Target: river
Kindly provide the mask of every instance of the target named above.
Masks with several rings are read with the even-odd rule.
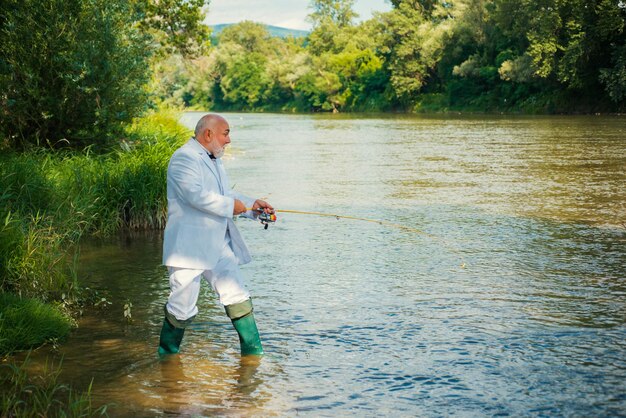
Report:
[[[616,416],[626,414],[626,118],[601,116],[321,115],[227,114],[233,143],[223,159],[235,190],[267,199],[278,209],[321,212],[385,221],[411,229],[349,219],[285,213],[266,231],[256,221],[236,220],[253,253],[254,262],[242,268],[254,300],[256,316],[266,353],[260,361],[240,360],[236,333],[207,285],[200,296],[200,314],[183,341],[182,353],[160,361],[155,352],[168,288],[165,268],[160,266],[161,234],[140,234],[103,241],[90,240],[82,245],[79,272],[82,281],[112,304],[88,310],[78,329],[53,355],[63,358],[63,379],[83,387],[93,380],[94,403],[107,403],[112,416],[509,416]],[[183,122],[192,128],[200,114],[184,114]],[[124,319],[123,304],[131,301],[132,322]],[[50,355],[39,349],[33,360]]]

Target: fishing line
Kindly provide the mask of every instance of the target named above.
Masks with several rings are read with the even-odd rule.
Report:
[[[353,216],[311,211],[306,211],[283,209],[274,209],[274,212],[279,213],[284,213],[302,215],[306,215],[335,218],[336,220],[344,219],[360,221],[378,224],[384,226],[398,229],[426,236],[433,240],[438,242],[448,249],[460,256],[461,260],[461,268],[465,268],[465,263],[461,254],[460,251],[455,248],[448,242],[437,236],[430,234],[419,229],[387,221]],[[266,217],[261,220],[265,225],[266,230],[269,222],[275,222],[276,218]],[[246,210],[250,210],[262,212],[262,209],[258,209],[246,208]]]

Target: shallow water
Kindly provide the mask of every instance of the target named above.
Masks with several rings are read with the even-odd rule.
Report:
[[[257,362],[239,360],[237,336],[207,285],[199,301],[201,313],[183,341],[182,353],[162,361],[155,356],[164,303],[168,292],[166,273],[160,264],[161,234],[147,234],[83,243],[80,267],[81,280],[113,304],[87,313],[77,329],[56,355],[63,355],[64,378],[84,387],[92,380],[95,403],[108,403],[112,416],[264,416],[273,415],[346,416],[451,416],[617,416],[626,412],[626,118],[603,117],[384,116],[229,114],[233,143],[224,161],[235,189],[266,198],[278,209],[313,211],[384,220],[418,230],[414,232],[367,222],[284,213],[267,231],[248,219],[237,221],[253,252],[254,262],[242,268],[255,302],[255,313],[267,355]],[[123,303],[132,302],[132,323],[124,321]],[[182,121],[193,127],[199,114],[187,113]],[[44,359],[50,352],[39,349],[34,359]]]

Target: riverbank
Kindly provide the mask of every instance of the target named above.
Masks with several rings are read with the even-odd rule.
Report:
[[[212,111],[220,112],[263,113],[285,113],[308,114],[331,113],[354,114],[364,113],[415,114],[451,114],[512,115],[546,116],[551,115],[625,115],[626,107],[588,95],[583,97],[567,92],[554,91],[535,94],[512,100],[498,91],[490,91],[468,97],[463,95],[458,95],[454,92],[426,93],[418,95],[415,100],[403,106],[394,106],[385,101],[356,103],[340,108],[312,108],[304,102],[294,101],[283,103],[267,103],[257,106],[230,106],[217,103],[206,103],[184,107],[183,111],[200,111],[210,107]]]
[[[15,364],[8,356],[13,352],[35,348],[45,344],[56,344],[65,340],[85,307],[104,303],[96,294],[85,292],[76,271],[77,242],[84,235],[108,236],[124,229],[159,229],[164,226],[166,215],[165,175],[170,155],[189,134],[179,123],[175,113],[160,112],[139,119],[127,128],[126,137],[120,140],[117,148],[103,154],[92,153],[89,149],[83,152],[56,152],[39,150],[25,153],[7,152],[0,156],[0,258],[0,354],[6,358],[0,372],[1,416],[63,414],[69,416],[84,416],[96,412],[90,402],[90,387],[81,392],[57,381],[61,366],[30,376],[23,364]]]
[[[62,340],[69,330],[73,317],[80,314],[81,304],[86,300],[74,267],[74,244],[85,234],[107,236],[123,228],[136,229],[158,229],[164,226],[166,214],[165,180],[167,163],[172,152],[189,133],[177,123],[177,115],[170,113],[155,113],[136,121],[127,129],[125,138],[119,141],[119,147],[104,154],[92,154],[89,149],[83,152],[56,152],[40,150],[28,153],[6,152],[0,158],[0,220],[0,289],[3,295],[0,301],[0,340],[12,343],[0,345],[0,354],[5,355],[13,351],[35,347],[51,340]],[[50,326],[48,331],[42,330],[37,338],[27,331],[28,324],[35,322],[44,324],[50,318],[63,322],[65,332],[59,333],[59,325]],[[22,302],[18,320],[10,322],[10,309],[15,310],[16,299]]]

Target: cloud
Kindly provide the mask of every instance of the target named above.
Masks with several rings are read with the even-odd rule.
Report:
[[[291,29],[304,30],[310,30],[311,24],[302,18],[294,17],[296,18],[291,18],[279,21],[278,21],[272,25]]]

